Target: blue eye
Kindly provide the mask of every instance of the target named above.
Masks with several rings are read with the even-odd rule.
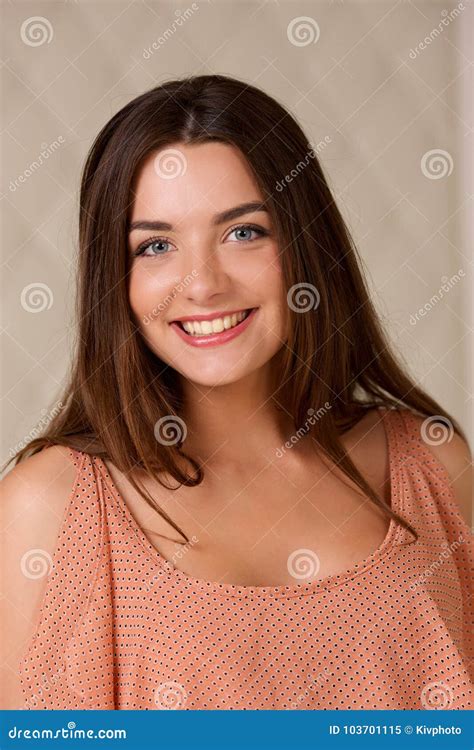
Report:
[[[231,235],[235,232],[242,233],[255,233],[259,237],[266,236],[270,233],[263,228],[252,225],[240,225],[232,229],[230,233]],[[243,238],[241,233],[238,241],[246,242],[258,239],[255,237],[252,238],[248,236]]]
[[[162,254],[166,254],[167,250],[160,249],[158,252],[147,253],[148,248],[152,248],[155,246],[161,246],[165,245],[169,246],[171,243],[164,238],[153,238],[147,241],[138,247],[134,254],[136,256],[143,255],[146,257],[151,257]]]

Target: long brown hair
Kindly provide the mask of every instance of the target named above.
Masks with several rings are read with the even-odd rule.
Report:
[[[217,141],[236,146],[244,154],[267,204],[278,239],[283,279],[289,294],[289,338],[280,353],[279,391],[274,394],[274,403],[291,414],[296,432],[308,421],[308,413],[324,413],[324,418],[311,421],[307,429],[323,455],[338,466],[372,502],[418,537],[415,530],[374,492],[344,450],[340,436],[358,422],[369,407],[384,406],[391,408],[408,407],[422,415],[446,418],[463,438],[461,427],[438,403],[413,382],[392,353],[371,301],[358,264],[356,248],[330,190],[316,154],[295,119],[273,98],[247,83],[221,75],[202,75],[166,82],[128,102],[102,129],[91,147],[83,170],[80,197],[77,315],[78,321],[77,340],[61,408],[41,434],[12,456],[18,462],[49,445],[62,444],[107,459],[125,473],[134,487],[189,542],[188,538],[131,473],[139,468],[172,490],[159,475],[166,472],[180,485],[197,486],[205,475],[197,460],[184,452],[183,441],[166,445],[154,437],[157,420],[182,414],[183,400],[177,373],[149,350],[131,311],[128,292],[129,269],[128,229],[135,177],[142,162],[152,152],[178,143],[189,144]],[[301,294],[318,295],[318,305],[301,312]]]

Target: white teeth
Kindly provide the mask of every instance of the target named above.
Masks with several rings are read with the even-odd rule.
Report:
[[[211,321],[188,321],[182,322],[182,326],[187,333],[195,336],[204,335],[208,335],[211,333],[218,333],[236,326],[239,323],[247,316],[248,312],[246,310],[232,315],[227,315],[223,318],[217,318]]]
[[[224,320],[222,319],[217,319],[212,321],[212,331],[216,333],[221,332],[224,330]]]

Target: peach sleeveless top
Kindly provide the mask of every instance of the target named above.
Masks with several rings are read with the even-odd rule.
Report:
[[[393,509],[402,513],[421,535],[416,543],[406,544],[413,537],[393,520],[382,545],[367,558],[346,572],[311,582],[259,587],[216,583],[195,578],[175,568],[157,552],[131,514],[101,459],[70,449],[78,474],[64,517],[48,577],[38,625],[19,668],[26,708],[53,709],[411,709],[434,708],[462,709],[473,708],[473,547],[470,533],[453,496],[448,473],[424,441],[409,409],[381,409],[388,441]]]

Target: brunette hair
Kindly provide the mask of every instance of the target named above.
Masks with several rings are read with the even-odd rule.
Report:
[[[329,188],[319,160],[296,120],[274,98],[245,82],[223,75],[200,75],[166,82],[134,98],[106,123],[92,145],[83,170],[80,197],[77,315],[78,325],[75,353],[61,401],[63,406],[40,435],[12,456],[18,462],[47,446],[59,444],[108,459],[125,473],[136,490],[189,542],[189,538],[161,508],[131,472],[139,468],[171,490],[160,474],[168,473],[179,484],[196,486],[204,479],[203,467],[184,451],[185,440],[166,445],[155,438],[155,426],[161,418],[179,418],[184,403],[176,371],[162,362],[146,345],[131,311],[128,292],[130,262],[128,235],[134,180],[142,163],[151,153],[180,143],[195,144],[216,141],[236,146],[245,156],[266,203],[278,239],[282,273],[289,300],[289,337],[281,352],[278,392],[274,394],[275,404],[292,415],[296,433],[308,422],[308,413],[325,414],[323,419],[309,420],[309,433],[322,453],[361,489],[362,494],[417,537],[416,530],[377,496],[346,453],[339,438],[372,407],[410,408],[423,416],[449,420],[456,432],[465,437],[458,423],[415,383],[393,355],[372,303],[358,263],[357,250]],[[307,312],[301,312],[301,294],[318,295],[317,310],[311,303]]]

